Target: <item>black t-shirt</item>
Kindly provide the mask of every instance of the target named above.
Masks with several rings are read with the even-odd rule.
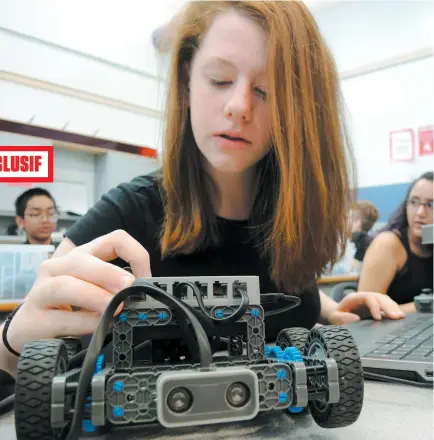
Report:
[[[399,304],[405,304],[413,301],[415,296],[419,295],[423,289],[428,289],[433,290],[433,255],[426,257],[421,257],[413,253],[411,249],[408,237],[408,228],[405,227],[397,231],[393,231],[398,237],[406,252],[406,261],[402,268],[396,273],[388,289],[387,294],[395,301]]]
[[[279,291],[268,274],[268,262],[262,259],[249,234],[246,221],[236,221],[218,218],[218,227],[221,243],[217,246],[187,255],[178,255],[162,259],[159,242],[162,221],[164,216],[164,209],[156,177],[151,175],[134,178],[131,182],[122,184],[111,190],[91,209],[67,231],[66,236],[77,246],[84,244],[98,237],[119,229],[124,230],[141,244],[149,252],[152,276],[156,277],[173,276],[221,276],[252,275],[259,276],[261,293],[274,293]],[[291,311],[269,317],[266,321],[266,339],[274,339],[280,329],[288,327],[300,327],[311,328],[317,323],[320,312],[320,302],[318,289],[314,287],[300,294],[301,304]],[[121,266],[127,264],[117,259],[114,264]]]

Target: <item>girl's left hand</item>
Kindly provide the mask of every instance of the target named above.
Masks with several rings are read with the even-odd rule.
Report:
[[[349,294],[341,300],[336,309],[330,314],[329,319],[330,324],[341,325],[361,320],[361,314],[367,309],[374,320],[382,320],[383,318],[394,319],[401,319],[405,317],[404,312],[400,309],[399,305],[388,296],[384,294],[369,292],[355,292]]]

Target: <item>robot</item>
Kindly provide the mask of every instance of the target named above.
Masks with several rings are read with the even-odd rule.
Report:
[[[362,409],[364,388],[362,364],[356,344],[348,330],[339,326],[322,326],[311,329],[289,328],[280,331],[275,344],[267,345],[265,341],[265,313],[262,301],[268,296],[260,294],[258,276],[231,277],[139,278],[129,292],[119,293],[105,323],[101,323],[86,352],[81,351],[80,339],[68,338],[33,341],[24,347],[19,359],[15,395],[15,411],[17,440],[42,439],[72,440],[81,435],[128,425],[145,425],[157,422],[169,429],[181,427],[243,421],[255,418],[259,413],[279,410],[291,413],[308,412],[318,425],[325,428],[345,427],[356,421]],[[103,349],[107,339],[112,339],[112,360],[108,360]],[[114,317],[113,312],[123,300],[123,310]],[[221,351],[223,343],[227,351]],[[185,307],[190,314],[184,315]]]

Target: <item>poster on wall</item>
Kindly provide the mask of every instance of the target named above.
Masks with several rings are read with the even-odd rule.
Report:
[[[434,126],[428,126],[426,127],[420,127],[418,135],[419,139],[419,156],[430,156],[434,154]]]
[[[414,151],[415,147],[414,142],[414,133],[412,129],[404,129],[390,132],[389,136],[390,148],[390,158],[392,162],[410,161],[414,160]]]

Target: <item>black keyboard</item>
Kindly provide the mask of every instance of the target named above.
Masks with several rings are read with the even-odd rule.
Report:
[[[434,355],[433,350],[433,323],[432,320],[428,322],[418,322],[409,324],[399,329],[399,333],[391,333],[377,342],[375,349],[365,355],[365,357],[374,358],[427,362],[433,362]]]

